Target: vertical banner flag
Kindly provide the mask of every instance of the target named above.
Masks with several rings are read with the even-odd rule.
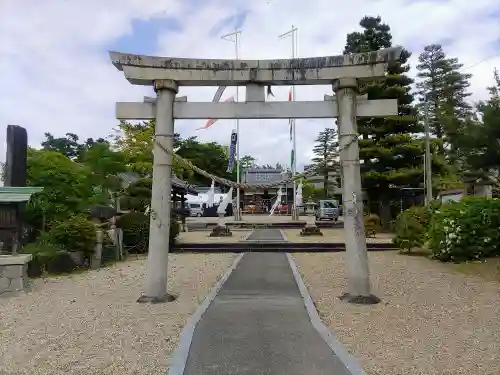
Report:
[[[235,129],[233,129],[231,135],[231,139],[229,149],[227,173],[231,173],[233,171],[235,158],[237,141],[237,133]]]
[[[295,160],[295,154],[293,148],[291,151],[291,165],[293,171],[293,168]]]
[[[293,133],[293,121],[294,123],[295,119],[289,119],[289,133],[290,141],[292,141]],[[291,87],[288,96],[288,101],[292,101],[293,100],[292,93],[292,89]]]
[[[197,129],[195,130],[200,130],[209,128],[211,126],[216,122],[219,121],[216,119],[209,119],[205,125],[204,126]],[[223,102],[234,102],[234,96],[228,98]]]

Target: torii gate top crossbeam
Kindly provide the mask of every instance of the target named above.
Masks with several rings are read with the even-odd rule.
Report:
[[[142,55],[128,54],[111,51],[110,55],[113,65],[119,70],[124,72],[125,76],[132,84],[141,85],[152,85],[154,81],[163,79],[176,81],[179,86],[232,86],[245,85],[251,83],[274,85],[327,85],[342,77],[353,77],[363,80],[372,80],[383,76],[388,63],[399,59],[403,47],[394,47],[377,51],[347,55],[288,59],[262,60],[242,60],[196,59],[146,56]]]

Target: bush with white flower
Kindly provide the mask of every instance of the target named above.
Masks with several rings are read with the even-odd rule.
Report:
[[[500,199],[491,199],[480,197],[469,197],[457,202],[451,202],[443,205],[434,214],[427,232],[428,246],[432,253],[432,257],[442,261],[453,261],[458,262],[468,260],[475,260],[487,257],[500,256]]]

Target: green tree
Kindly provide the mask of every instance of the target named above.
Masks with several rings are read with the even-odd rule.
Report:
[[[313,166],[317,173],[323,177],[323,196],[328,197],[329,190],[331,183],[330,179],[332,172],[336,172],[339,171],[339,164],[338,160],[339,154],[339,144],[336,130],[332,128],[327,128],[320,132],[317,137],[313,148],[313,152],[315,156],[312,160]]]
[[[108,204],[110,198],[110,194],[115,194],[121,190],[121,182],[118,174],[128,171],[124,154],[122,152],[113,150],[108,142],[98,142],[89,147],[82,153],[81,160],[82,164],[88,167],[90,174],[90,181],[94,187],[95,195],[95,203]]]
[[[459,146],[466,157],[466,164],[470,169],[487,173],[500,171],[500,76],[496,69],[494,73],[495,83],[493,86],[488,88],[489,94],[488,100],[480,102],[477,107],[478,115],[476,119],[468,121],[466,128],[461,137]]]
[[[360,142],[360,157],[363,161],[362,168],[363,187],[367,193],[371,204],[378,204],[378,211],[383,225],[387,227],[391,219],[391,201],[399,198],[400,190],[393,187],[420,187],[423,181],[423,146],[422,141],[417,139],[417,134],[423,131],[421,126],[416,119],[416,110],[412,104],[413,97],[410,91],[413,80],[406,75],[410,69],[407,63],[410,56],[409,51],[403,50],[399,61],[389,65],[385,79],[381,82],[373,82],[362,89],[362,94],[366,93],[369,99],[398,99],[398,117],[384,118],[358,118],[358,131],[362,138]],[[362,31],[348,34],[344,54],[364,52],[392,47],[392,38],[389,25],[382,23],[381,17],[364,17],[360,23]]]
[[[93,188],[90,177],[91,171],[85,166],[71,160],[60,152],[52,151],[29,149],[27,161],[27,186],[45,187],[43,192],[36,194],[30,202],[26,210],[27,221],[36,228],[43,229],[46,225],[59,220],[63,220],[73,214],[82,213],[86,209],[94,194]]]
[[[317,200],[325,197],[323,189],[313,186],[313,184],[307,181],[303,181],[302,194],[304,204],[310,197],[313,200]]]
[[[146,178],[152,176],[153,158],[153,141],[155,125],[155,121],[149,121],[136,124],[125,122],[121,122],[119,126],[119,131],[114,136],[114,143],[118,150],[122,152],[131,170]],[[178,134],[174,134],[174,150],[176,150],[176,154],[190,161],[198,167],[212,174],[222,177],[229,178],[234,180],[236,175],[236,169],[231,173],[226,172],[228,162],[228,158],[223,146],[215,142],[205,143],[199,142],[196,137],[191,137],[183,140]],[[197,184],[206,185],[212,182],[203,176],[196,174],[191,170],[182,166],[174,157],[173,168],[173,173],[180,178],[193,184]]]
[[[256,158],[250,155],[244,155],[244,156],[240,158],[240,162],[241,170],[242,172],[254,166],[257,160]]]
[[[232,173],[227,173],[228,157],[224,151],[224,147],[216,142],[200,143],[194,136],[185,140],[181,140],[177,154],[184,158],[189,160],[198,167],[214,175],[234,180],[236,179],[236,168],[234,168]],[[183,174],[178,176],[193,184],[200,185],[209,185],[211,180],[198,174],[191,174],[189,175]]]
[[[126,164],[130,167],[131,171],[136,173],[143,177],[151,177],[153,169],[153,140],[155,132],[155,121],[148,121],[137,123],[133,123],[122,121],[118,127],[118,132],[113,137],[114,146],[123,154]],[[173,162],[173,172],[179,176],[189,174],[175,159]],[[179,134],[174,133],[174,149],[180,146],[181,140]]]
[[[421,103],[427,101],[428,115],[430,128],[433,133],[441,142],[439,146],[440,152],[444,154],[446,150],[453,161],[459,159],[457,152],[457,144],[458,138],[463,132],[465,123],[470,116],[472,108],[466,99],[471,95],[468,91],[471,75],[459,72],[463,65],[459,63],[457,58],[448,58],[439,44],[432,44],[425,47],[419,57],[418,72],[417,76],[420,80],[417,84],[418,96]]]
[[[79,138],[77,134],[71,133],[66,133],[65,137],[60,137],[56,138],[50,133],[45,133],[46,140],[41,143],[43,149],[49,151],[53,151],[58,152],[64,155],[73,160],[79,160],[86,149],[96,144],[101,143],[107,143],[107,141],[102,138],[95,140],[93,138],[89,138],[83,143],[79,143]]]

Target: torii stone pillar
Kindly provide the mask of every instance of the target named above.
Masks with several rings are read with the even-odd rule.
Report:
[[[349,276],[349,290],[340,298],[350,302],[369,304],[378,303],[381,299],[371,294],[367,250],[364,223],[364,218],[358,141],[357,124],[357,109],[356,111],[358,84],[356,78],[340,78],[333,85],[333,90],[336,94],[339,118],[338,116],[340,156],[343,180],[342,186],[343,192],[345,241],[347,260],[347,268]]]
[[[167,277],[171,212],[172,168],[172,155],[164,151],[154,142],[154,155],[150,227],[147,265],[148,269],[145,293],[137,301],[143,303],[155,303],[171,301],[175,298],[167,292]],[[153,85],[157,94],[156,105],[156,118],[155,139],[168,150],[173,150],[174,119],[173,114],[173,105],[178,89],[176,82],[169,80],[156,80]]]

